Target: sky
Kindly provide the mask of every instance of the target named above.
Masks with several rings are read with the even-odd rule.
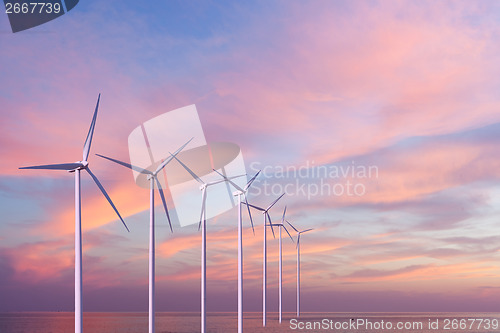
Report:
[[[195,103],[207,141],[238,143],[249,174],[264,170],[249,194],[249,201],[265,206],[285,190],[287,194],[270,213],[276,222],[287,205],[287,219],[300,229],[315,228],[301,237],[301,309],[305,311],[500,311],[500,92],[500,4],[496,1],[253,1],[81,1],[72,11],[54,21],[13,35],[5,14],[0,17],[0,311],[74,311],[74,181],[71,173],[17,169],[22,166],[78,161],[99,92],[102,97],[89,161],[132,231],[128,234],[87,174],[82,176],[83,280],[83,311],[147,311],[149,191],[136,186],[129,171],[92,155],[100,152],[128,162],[127,136],[141,123],[169,111]],[[195,225],[169,229],[162,207],[157,206],[156,265],[157,311],[199,311],[201,235]],[[236,311],[237,213],[235,208],[207,222],[207,311]],[[255,233],[244,215],[244,310],[261,310],[262,215],[254,211]],[[283,238],[284,311],[295,310],[296,249],[293,242]],[[277,311],[278,241],[268,234],[269,262],[268,310]]]

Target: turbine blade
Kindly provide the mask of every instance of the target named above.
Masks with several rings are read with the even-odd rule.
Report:
[[[228,180],[237,178],[244,176],[245,176],[245,174],[243,175],[229,177],[225,177],[228,179],[223,179],[210,182],[206,184],[207,186],[214,185],[219,183],[226,182]]]
[[[250,208],[248,203],[246,195],[244,196],[245,198],[245,203],[246,203],[249,216],[251,223],[253,233],[255,236],[255,233],[253,221],[251,214]]]
[[[219,180],[206,183],[206,186],[216,185],[217,184],[222,183],[227,181],[224,179],[220,180]]]
[[[83,164],[81,163],[62,163],[64,164],[59,164],[41,165],[37,166],[21,167],[18,169],[41,169],[60,170],[68,170],[68,171],[76,169],[83,166]]]
[[[244,191],[246,191],[252,184],[256,178],[260,173],[261,171],[259,170],[248,182],[244,188]]]
[[[282,218],[282,222],[280,223],[284,224],[285,220],[285,216],[287,207],[285,206]]]
[[[157,178],[158,177],[153,177],[155,180],[157,184],[158,189],[163,205],[168,221],[171,231],[173,234],[173,230],[169,214],[167,205],[162,187],[161,188],[161,184]]]
[[[172,157],[177,160],[190,175],[201,184],[204,185],[206,184],[186,165],[175,156],[176,155],[171,154]]]
[[[165,167],[173,158],[174,157],[170,156],[162,162],[157,168],[154,173],[155,175]],[[188,143],[192,141],[194,137],[189,140],[172,154],[175,156],[188,144]]]
[[[271,209],[285,194],[284,192],[281,196],[280,196],[269,205],[266,210],[267,211]]]
[[[298,233],[299,231],[288,221],[286,221],[293,229],[294,230]]]
[[[222,177],[223,177],[225,181],[229,182],[233,187],[242,192],[244,192],[244,190],[224,175],[217,171],[218,170],[213,169],[213,171],[214,171],[220,175]]]
[[[202,206],[200,216],[200,220],[198,228],[198,230],[200,230],[202,221],[203,218],[206,222],[206,196],[207,198],[206,186],[202,191]]]
[[[282,226],[285,230],[289,236],[292,241],[293,242],[294,242],[293,238],[289,232],[288,231],[284,224]]]
[[[97,178],[91,171],[88,167],[86,169],[87,171],[93,179],[96,184],[99,188],[110,204],[116,213],[127,230],[129,233],[130,231],[124,221],[117,209],[113,203],[111,199],[104,188],[101,184]]]
[[[100,157],[116,163],[123,166],[136,171],[140,173],[147,174],[151,174],[153,173],[148,170],[144,169],[119,160],[108,157],[103,155],[98,154],[94,154]]]
[[[83,154],[83,161],[87,161],[90,151],[93,134],[97,117],[98,110],[100,99],[100,94],[99,94],[94,114],[91,123],[87,137],[84,145]]]
[[[271,227],[271,229],[273,236],[274,240],[276,238],[275,235],[273,227],[270,216],[266,211],[266,215],[268,219],[270,227]]]
[[[296,248],[298,248],[300,239],[300,233],[298,233],[298,236],[296,244]]]
[[[266,210],[262,208],[251,204],[248,204],[245,202],[242,203],[251,207],[260,211],[265,212]]]
[[[303,233],[314,230],[315,229],[309,228],[311,229],[304,230],[299,233]]]

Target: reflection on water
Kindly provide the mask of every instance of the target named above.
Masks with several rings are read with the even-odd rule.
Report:
[[[268,313],[268,324],[266,328],[262,328],[262,317],[260,313],[245,313],[244,328],[246,332],[266,332],[270,333],[283,332],[380,332],[388,331],[401,332],[437,333],[454,332],[500,332],[500,328],[492,325],[500,319],[500,314],[490,313],[345,313],[304,313],[299,320],[303,326],[308,323],[321,322],[325,319],[334,322],[349,322],[355,320],[362,320],[369,321],[374,325],[379,325],[383,321],[385,329],[364,327],[343,329],[332,326],[328,329],[291,329],[290,319],[296,318],[293,313],[284,313],[282,325],[278,323],[276,313]],[[74,331],[74,313],[56,312],[27,312],[25,313],[0,313],[0,333],[66,333]],[[83,324],[85,333],[138,333],[147,332],[148,326],[147,313],[84,313]],[[199,313],[170,312],[156,314],[156,333],[170,333],[199,332],[200,324],[200,318]],[[207,317],[207,332],[235,332],[237,328],[237,313],[209,313]],[[396,329],[397,323],[422,323],[422,329]],[[490,319],[490,328],[486,326],[484,321],[480,324],[481,319]],[[429,322],[437,323],[438,329],[429,328]],[[465,324],[466,328],[460,328],[460,323]],[[388,322],[392,329],[387,329]]]

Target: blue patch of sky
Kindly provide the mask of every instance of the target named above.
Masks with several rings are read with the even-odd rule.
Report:
[[[207,56],[216,53],[223,53],[227,51],[227,42],[236,40],[234,36],[255,16],[248,15],[259,11],[259,3],[247,4],[227,1],[221,2],[149,1],[140,2],[134,1],[112,1],[104,5],[84,4],[80,10],[86,13],[82,16],[93,15],[92,11],[103,10],[99,18],[88,23],[101,25],[89,27],[89,31],[95,33],[102,48],[106,48],[102,53],[115,63],[117,67],[125,71],[131,70],[135,67],[141,67],[143,76],[150,79],[167,75],[169,79],[192,74],[193,69],[198,69],[203,66],[213,66],[213,63],[196,63],[200,61],[206,61]],[[218,37],[229,38],[224,42],[217,41]]]
[[[74,184],[63,179],[58,179],[42,177],[38,178],[28,177],[23,178],[7,176],[2,176],[0,179],[0,209],[2,212],[2,218],[0,222],[1,227],[14,221],[23,223],[31,221],[35,221],[46,215],[46,206],[56,199],[50,196],[50,192],[64,191],[72,194],[70,187]]]
[[[0,225],[0,235],[9,235],[9,237],[4,239],[0,236],[2,245],[7,246],[14,246],[20,242],[39,241],[39,235],[33,234],[32,230],[45,222],[50,215],[47,209],[55,204],[56,197],[50,194],[56,192],[66,192],[71,195],[73,192],[73,182],[62,179],[58,179],[43,177],[36,178],[32,177],[27,177],[23,178],[8,176],[2,176],[0,179],[0,210],[1,214]]]

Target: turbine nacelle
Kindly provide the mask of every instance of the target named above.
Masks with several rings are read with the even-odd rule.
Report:
[[[300,235],[303,233],[314,230],[315,229],[309,228],[311,229],[307,229],[300,231],[297,229],[287,220],[286,222],[291,226],[296,233],[297,234],[297,238],[296,247],[298,248],[300,240]]]
[[[262,212],[265,216],[265,225],[267,225],[267,220],[269,220],[269,222],[274,239],[275,237],[274,230],[273,230],[271,218],[269,214],[269,210],[286,194],[284,193],[283,193],[276,199],[266,208],[263,208],[255,205],[249,204],[247,205]],[[246,202],[243,204],[247,204]]]
[[[233,192],[233,196],[237,196],[244,195],[244,192],[240,190],[237,190]]]
[[[233,182],[232,182],[230,178],[229,178],[217,171],[217,170],[214,169],[212,170],[219,174],[222,178],[231,184],[236,190],[233,194],[234,196],[238,196],[240,201],[239,204],[241,205],[242,203],[241,198],[243,195],[246,204],[252,228],[253,233],[255,234],[253,223],[253,221],[250,210],[250,206],[249,206],[246,194],[248,191],[248,189],[252,184],[261,171],[259,170],[247,183],[244,188],[242,188]]]
[[[79,166],[71,170],[68,170],[68,172],[72,173],[76,171],[77,170],[83,170],[87,168],[89,163],[87,162],[89,161],[78,161],[74,163],[77,164],[79,164]]]
[[[290,237],[291,241],[295,243],[292,236],[291,235],[284,224],[282,223],[273,223],[269,225],[272,227],[281,227],[285,230],[289,237]]]

